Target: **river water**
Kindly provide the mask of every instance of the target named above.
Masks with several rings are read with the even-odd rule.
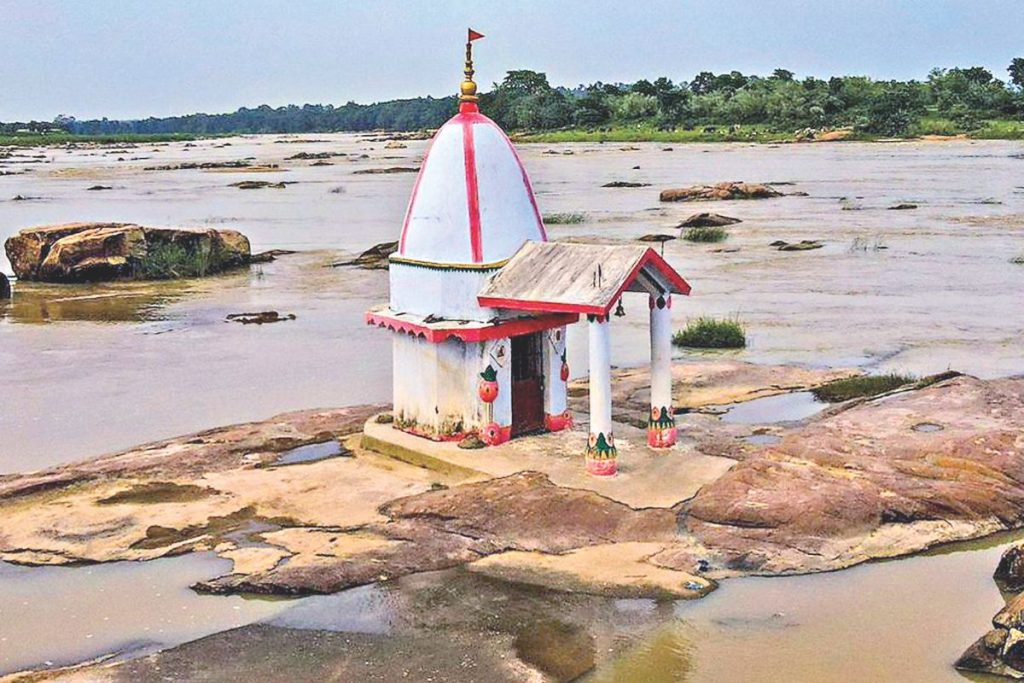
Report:
[[[358,169],[418,165],[425,142],[394,150],[362,137],[332,134],[307,143],[278,144],[273,136],[140,147],[113,153],[101,149],[45,150],[44,164],[0,160],[1,170],[30,170],[0,178],[0,240],[29,225],[80,220],[130,221],[151,225],[234,227],[248,234],[255,249],[296,249],[304,252],[251,270],[197,282],[69,287],[18,284],[13,303],[0,303],[0,473],[35,469],[196,430],[295,409],[385,401],[391,392],[388,335],[362,325],[361,311],[386,297],[386,273],[329,267],[341,256],[396,237],[415,174],[360,175]],[[696,315],[737,316],[747,325],[750,347],[730,355],[755,362],[790,362],[925,374],[951,368],[990,378],[1024,372],[1024,267],[1009,262],[1024,251],[1024,147],[1019,142],[954,142],[941,143],[750,145],[525,145],[519,146],[544,213],[583,212],[584,223],[548,226],[550,237],[627,241],[649,233],[667,233],[690,212],[712,210],[743,219],[720,245],[667,242],[663,254],[693,283],[694,295],[672,308],[677,326]],[[731,581],[706,600],[666,607],[644,602],[603,602],[583,621],[609,639],[593,680],[956,680],[949,664],[983,629],[1001,602],[990,575],[1000,550],[992,547],[884,563],[826,576]],[[192,596],[186,585],[215,569],[206,560],[182,558],[139,566],[0,571],[0,622],[35,623],[35,629],[0,630],[1,669],[82,659],[147,641],[169,612],[183,604],[203,617],[164,626],[163,646],[298,608],[317,613],[316,600],[290,605]],[[142,584],[165,586],[174,608],[150,599],[117,626],[89,633],[60,614],[92,614],[84,597],[98,587],[131,584],[135,570]],[[723,180],[774,181],[790,196],[765,201],[693,205],[659,205],[660,188]],[[627,296],[625,317],[614,321],[613,360],[623,366],[643,363],[647,353],[646,301]],[[142,171],[148,165],[247,159],[282,165],[278,172]],[[274,309],[297,319],[262,327],[224,322],[228,313]],[[570,328],[570,363],[575,375],[586,374],[585,334]],[[778,240],[822,240],[823,249],[780,253],[768,245]],[[346,152],[327,167],[284,158],[300,152]],[[243,179],[295,181],[284,189],[240,190],[228,185]],[[28,585],[52,604],[17,606]],[[600,187],[613,179],[651,183],[651,187],[616,189]],[[55,621],[65,627],[30,646],[24,634],[52,632]],[[630,614],[628,634],[617,632],[616,610]],[[914,203],[917,210],[888,210],[898,203]],[[652,679],[652,661],[668,676]]]

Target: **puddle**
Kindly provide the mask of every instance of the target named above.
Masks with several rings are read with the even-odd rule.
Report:
[[[0,676],[32,667],[70,665],[112,652],[133,655],[149,652],[266,618],[284,609],[288,603],[228,597],[201,596],[188,588],[191,584],[230,571],[231,563],[208,555],[191,555],[142,563],[125,562],[75,567],[22,567],[0,562]]]
[[[783,439],[780,436],[772,434],[755,434],[743,438],[745,442],[755,445],[774,445],[779,443]]]
[[[940,425],[932,423],[920,423],[913,426],[912,429],[917,432],[930,433],[942,431],[944,427]]]
[[[726,411],[721,417],[723,422],[742,424],[765,424],[803,420],[816,414],[829,405],[817,400],[811,392],[804,391],[767,397],[730,405],[724,407]]]
[[[331,440],[302,446],[283,452],[273,464],[273,466],[286,466],[314,462],[330,458],[350,455],[350,451],[342,446],[338,440]]]

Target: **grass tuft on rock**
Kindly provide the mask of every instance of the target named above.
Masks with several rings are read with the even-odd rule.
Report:
[[[585,222],[587,218],[586,213],[576,212],[568,212],[564,213],[554,213],[544,215],[543,220],[545,224],[553,225],[560,224],[579,224]]]
[[[747,345],[744,326],[736,319],[717,319],[710,317],[701,317],[690,321],[684,329],[677,332],[673,338],[673,343],[678,346],[691,348],[722,349],[743,348]]]
[[[896,373],[889,373],[881,375],[866,375],[835,380],[813,389],[812,392],[817,399],[831,403],[844,402],[855,398],[875,396],[919,382],[916,376]]]
[[[724,241],[728,237],[728,233],[724,228],[715,226],[707,226],[703,227],[692,227],[685,231],[682,236],[684,240],[699,243],[715,243]]]
[[[135,268],[135,276],[140,279],[155,280],[206,276],[217,259],[210,248],[189,249],[182,245],[172,242],[152,244],[149,248],[147,258],[141,261]]]

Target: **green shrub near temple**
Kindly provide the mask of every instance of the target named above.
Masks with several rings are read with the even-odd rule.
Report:
[[[710,317],[701,317],[689,321],[686,327],[675,334],[673,338],[673,343],[678,346],[693,348],[718,349],[744,348],[746,344],[745,328],[737,319],[718,319]]]

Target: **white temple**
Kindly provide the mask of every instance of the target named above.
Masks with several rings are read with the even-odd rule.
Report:
[[[465,79],[461,86],[460,111],[435,134],[416,179],[396,253],[390,257],[390,303],[367,311],[366,322],[394,331],[393,411],[396,428],[436,440],[460,440],[474,433],[488,445],[498,445],[518,435],[571,428],[573,419],[567,407],[566,327],[586,314],[590,329],[590,434],[586,465],[592,474],[609,475],[616,473],[616,452],[611,419],[609,313],[626,290],[649,293],[651,314],[652,404],[647,441],[651,447],[670,447],[676,440],[671,391],[671,294],[689,294],[689,284],[652,249],[641,246],[601,246],[549,242],[527,173],[511,142],[495,123],[479,112],[471,56],[471,42],[467,42]]]

